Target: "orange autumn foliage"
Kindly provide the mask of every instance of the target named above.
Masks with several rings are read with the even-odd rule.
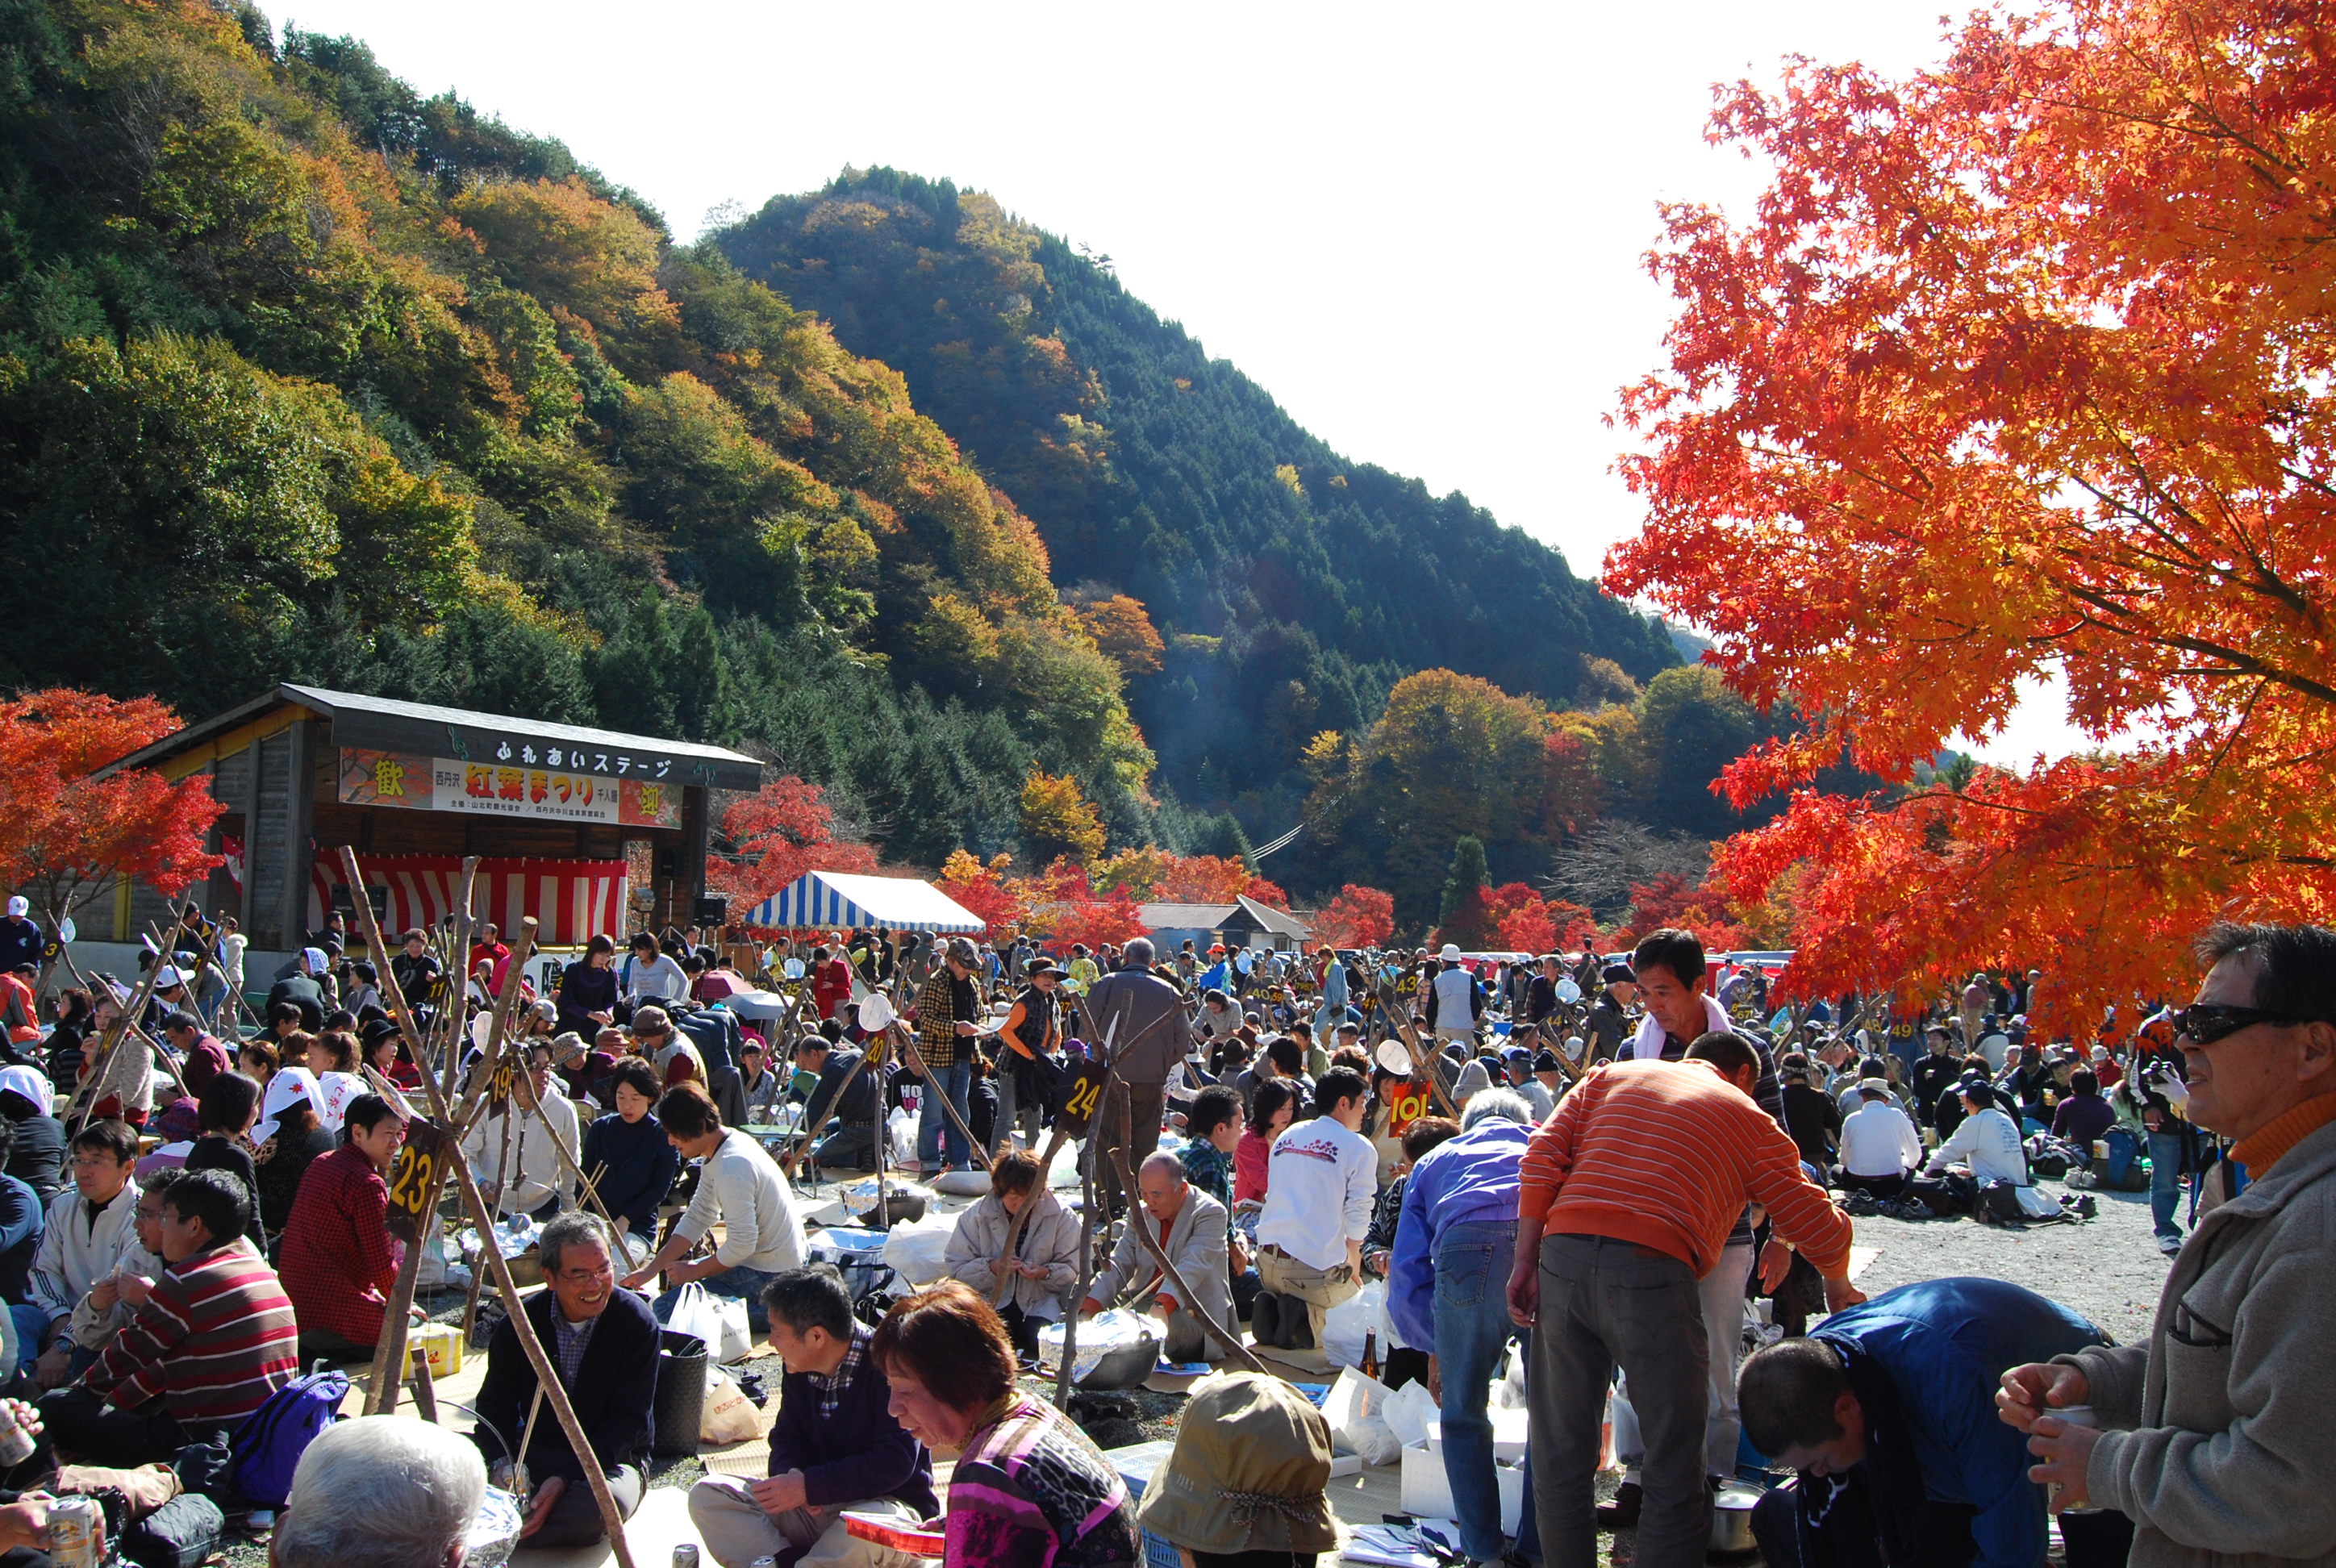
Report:
[[[2331,399],[2336,150],[2328,112],[2336,53],[2318,9],[2267,0],[2083,0],[2059,12],[1974,15],[1937,69],[1901,81],[1860,67],[1796,63],[1775,95],[1744,85],[1722,92],[1713,131],[1775,170],[1757,208],[1740,224],[1707,207],[1671,207],[1652,269],[1679,297],[1664,367],[1625,393],[1621,414],[1644,443],[1624,465],[1648,521],[1609,561],[1607,585],[1709,631],[1728,682],[1759,706],[1791,696],[1812,726],[1733,764],[1722,781],[1739,805],[1777,787],[1796,790],[1786,815],[1720,851],[1717,874],[1753,903],[1791,874],[1800,946],[1787,982],[1803,991],[1922,986],[1987,965],[2043,966],[2060,1028],[2109,1003],[2186,987],[2186,941],[2217,915],[2325,920],[2336,916],[2336,810],[2323,764],[2336,740],[2336,399]],[[2064,677],[2075,723],[2123,752],[1980,774],[1962,788],[1916,772],[1955,736],[1998,730],[2029,681]],[[1806,787],[1844,753],[1905,792],[1852,802]]]

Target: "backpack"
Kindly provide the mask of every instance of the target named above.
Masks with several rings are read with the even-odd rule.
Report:
[[[347,1374],[336,1368],[326,1368],[297,1378],[277,1390],[247,1419],[233,1439],[234,1483],[245,1500],[261,1508],[280,1508],[287,1502],[297,1463],[310,1442],[334,1422],[352,1386]]]

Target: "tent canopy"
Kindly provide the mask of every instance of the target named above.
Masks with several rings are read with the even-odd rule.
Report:
[[[978,933],[986,923],[927,881],[812,870],[743,917],[749,925],[786,929],[819,927],[838,928],[874,927],[933,933]]]

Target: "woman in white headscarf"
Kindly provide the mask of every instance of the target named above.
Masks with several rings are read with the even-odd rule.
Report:
[[[47,1078],[37,1069],[21,1065],[0,1068],[0,1114],[15,1125],[15,1140],[5,1173],[27,1183],[44,1203],[63,1187],[66,1143],[63,1126],[52,1114],[54,1092]]]
[[[262,1221],[269,1236],[278,1235],[287,1222],[304,1173],[311,1161],[336,1146],[336,1135],[323,1125],[319,1109],[321,1099],[316,1077],[307,1068],[296,1066],[280,1069],[269,1081],[262,1108],[262,1120],[251,1130]]]

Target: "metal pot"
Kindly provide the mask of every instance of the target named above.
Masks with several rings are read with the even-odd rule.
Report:
[[[1761,1487],[1732,1482],[1723,1486],[1714,1496],[1709,1549],[1718,1553],[1745,1553],[1758,1550],[1752,1529],[1752,1510],[1764,1494]]]
[[[1161,1338],[1148,1334],[1141,1339],[1106,1353],[1089,1374],[1076,1382],[1082,1389],[1103,1391],[1127,1389],[1142,1385],[1157,1365],[1163,1344]]]

